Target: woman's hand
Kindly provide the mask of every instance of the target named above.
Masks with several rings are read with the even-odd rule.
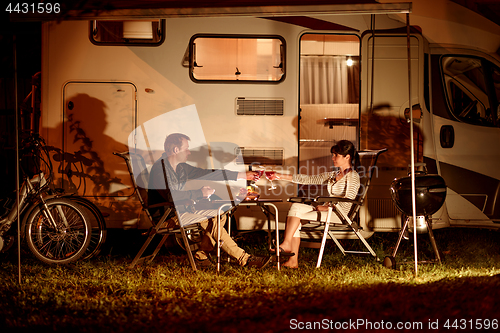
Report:
[[[320,205],[316,207],[316,210],[319,211],[326,211],[328,210],[328,206],[322,205]]]
[[[291,181],[292,179],[292,175],[290,174],[284,174],[276,172],[273,172],[272,174],[268,176],[266,173],[266,177],[270,180],[282,180]]]

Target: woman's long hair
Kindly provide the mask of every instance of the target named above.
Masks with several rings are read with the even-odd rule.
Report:
[[[339,154],[340,155],[345,156],[349,155],[350,157],[351,165],[352,163],[354,169],[356,170],[360,164],[359,155],[353,143],[347,140],[339,140],[335,145],[331,147],[331,153]]]

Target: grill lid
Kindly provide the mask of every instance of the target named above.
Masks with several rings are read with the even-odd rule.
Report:
[[[438,175],[415,175],[416,211],[416,216],[424,216],[431,215],[438,211],[444,203],[446,196],[446,185],[444,179]],[[411,177],[407,176],[394,180],[391,185],[391,196],[397,207],[400,211],[409,216],[412,216],[412,194]]]

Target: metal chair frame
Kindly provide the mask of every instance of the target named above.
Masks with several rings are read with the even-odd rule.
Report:
[[[322,239],[316,267],[320,267],[328,235],[344,255],[349,254],[367,254],[373,256],[378,262],[379,259],[374,251],[360,232],[362,229],[355,220],[361,207],[365,202],[378,157],[388,149],[384,149],[359,151],[361,161],[369,161],[368,166],[362,163],[362,167],[368,167],[368,175],[362,178],[359,192],[357,198],[353,200],[346,198],[321,196],[314,198],[305,198],[297,197],[291,198],[287,201],[293,202],[310,203],[330,203],[328,208],[326,222],[316,221],[311,221],[311,224],[306,224],[302,227],[302,231],[309,232],[318,232],[322,233]],[[352,233],[360,240],[368,251],[351,251],[345,250],[339,241],[335,236],[335,232],[347,232]],[[337,204],[341,202],[348,202],[353,204],[349,214],[345,214],[342,210],[337,209]],[[336,214],[339,218],[342,224],[329,222],[332,214]]]
[[[138,198],[141,204],[142,210],[152,225],[147,233],[148,237],[139,251],[129,266],[131,268],[141,264],[152,262],[170,235],[180,234],[182,238],[192,269],[196,271],[197,269],[192,252],[193,246],[189,244],[187,233],[193,231],[204,231],[199,223],[194,223],[187,226],[182,226],[176,222],[174,227],[170,226],[170,222],[180,221],[173,203],[168,202],[151,205],[147,205],[147,187],[149,179],[149,172],[141,155],[130,152],[124,152],[122,153],[113,153],[116,155],[124,158]],[[162,237],[152,254],[143,257],[144,253],[157,234]],[[151,215],[149,209],[164,207],[164,211],[159,221],[157,223]],[[133,171],[133,163],[138,163],[138,167],[143,170],[139,176],[142,181],[139,185]]]

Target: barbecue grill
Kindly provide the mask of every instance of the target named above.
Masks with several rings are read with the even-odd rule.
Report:
[[[434,214],[440,209],[444,202],[446,197],[446,185],[444,179],[438,175],[419,175],[415,174],[416,216],[428,216]],[[411,176],[395,179],[391,185],[391,195],[398,209],[407,216],[413,216],[412,199],[412,195]]]
[[[416,233],[428,232],[432,246],[436,256],[436,261],[441,262],[440,257],[430,224],[430,217],[440,209],[444,203],[446,196],[446,185],[444,180],[440,175],[420,173],[415,173],[415,192],[416,214],[417,219],[416,224]],[[395,257],[402,239],[407,231],[412,231],[409,227],[413,228],[412,181],[411,176],[408,176],[393,180],[390,188],[392,198],[396,206],[404,215],[404,222],[395,248],[392,256],[387,256],[384,260],[384,266],[392,268],[396,267]]]

